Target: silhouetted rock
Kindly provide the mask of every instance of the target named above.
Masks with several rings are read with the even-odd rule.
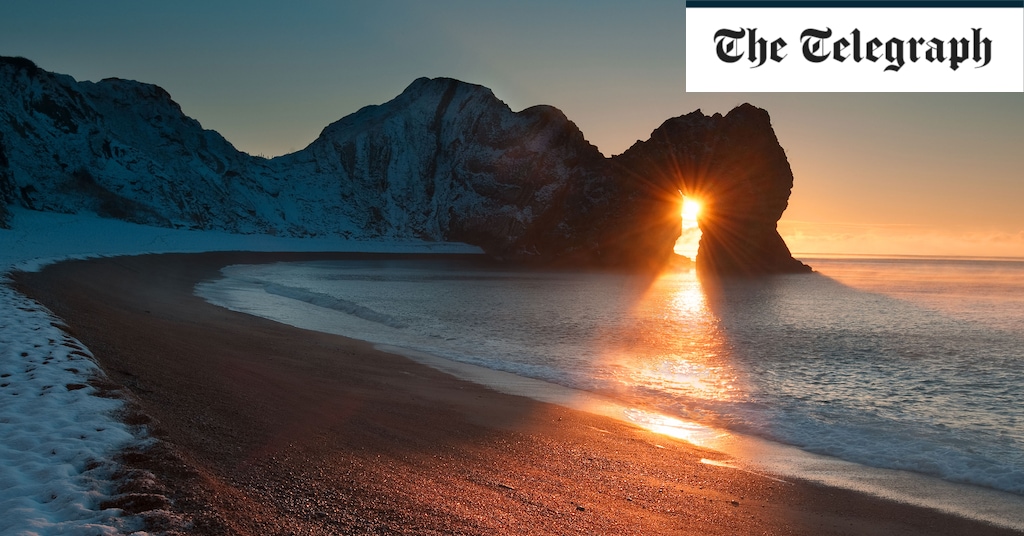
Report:
[[[703,207],[698,220],[702,233],[697,263],[703,271],[730,274],[749,274],[810,271],[809,267],[792,258],[790,251],[777,231],[776,225],[787,206],[793,183],[793,175],[786,156],[775,135],[767,112],[748,104],[743,104],[725,115],[704,116],[699,110],[667,121],[654,131],[649,140],[638,142],[623,154],[612,159],[616,173],[634,189],[629,198],[637,200],[632,214],[622,218],[631,222],[631,234],[623,243],[638,251],[625,255],[640,255],[645,251],[660,251],[667,255],[679,234],[679,192],[702,200]]]
[[[650,138],[617,157],[606,159],[558,109],[541,105],[514,113],[487,88],[450,79],[418,79],[393,101],[364,108],[330,125],[305,150],[268,160],[239,152],[221,136],[188,117],[161,87],[113,78],[94,83],[50,73],[22,58],[0,58],[0,226],[6,221],[8,203],[56,213],[86,211],[109,217],[158,226],[294,236],[339,236],[347,238],[453,240],[476,244],[495,257],[516,261],[658,267],[669,259],[680,230],[679,190],[702,192],[706,205],[700,264],[715,271],[752,273],[793,270],[804,266],[791,258],[774,225],[785,208],[793,178],[764,111],[745,104],[724,118],[696,113],[666,121]]]

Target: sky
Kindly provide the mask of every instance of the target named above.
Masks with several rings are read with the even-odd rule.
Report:
[[[316,138],[325,126],[364,106],[389,101],[419,76],[447,76],[487,86],[515,111],[540,103],[559,107],[606,156],[621,153],[667,119],[697,110],[725,113],[745,101],[766,109],[793,169],[796,185],[778,229],[795,253],[1024,256],[1024,94],[686,93],[685,88],[685,10],[683,0],[640,0],[633,2],[586,0],[496,2],[447,0],[307,1],[288,3],[234,0],[169,2],[110,0],[98,2],[5,0],[0,26],[0,55],[27,57],[45,69],[85,80],[119,77],[157,84],[167,90],[189,116],[223,135],[242,151],[269,157],[300,150]]]

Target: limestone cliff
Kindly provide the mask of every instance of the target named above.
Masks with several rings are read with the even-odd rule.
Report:
[[[311,145],[295,153],[268,160],[239,152],[222,137],[185,115],[167,92],[156,86],[118,79],[87,83],[45,71],[24,58],[0,58],[0,227],[7,223],[7,203],[38,210],[69,212],[85,211],[150,225],[300,236],[336,235],[350,238],[452,240],[478,245],[494,257],[531,262],[643,266],[658,266],[669,258],[679,230],[679,191],[700,192],[709,207],[702,222],[701,266],[720,272],[756,273],[799,270],[774,227],[785,208],[793,178],[765,111],[744,105],[723,118],[695,113],[667,121],[652,136],[616,158],[605,158],[561,111],[545,105],[514,112],[487,88],[450,79],[418,79],[393,101],[364,108],[328,126]]]

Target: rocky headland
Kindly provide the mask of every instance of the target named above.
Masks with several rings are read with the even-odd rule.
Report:
[[[706,116],[698,111],[669,120],[621,155],[606,158],[559,109],[538,105],[515,113],[486,87],[445,78],[418,79],[392,101],[362,109],[327,126],[316,140],[298,152],[270,159],[248,155],[186,115],[166,91],[154,85],[118,79],[84,82],[43,70],[25,58],[0,58],[0,226],[10,225],[8,205],[66,213],[87,212],[138,223],[167,227],[295,236],[337,236],[355,239],[416,239],[467,242],[500,259],[547,264],[657,268],[671,261],[680,226],[680,193],[701,197],[705,207],[700,222],[703,233],[697,263],[707,273],[750,274],[810,271],[793,257],[775,228],[794,184],[791,169],[765,111],[745,104],[724,115]]]

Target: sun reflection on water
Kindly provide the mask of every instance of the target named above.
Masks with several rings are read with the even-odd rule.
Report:
[[[667,272],[652,283],[634,305],[629,317],[622,319],[616,331],[620,333],[604,342],[613,342],[604,347],[605,362],[620,390],[614,394],[626,400],[650,400],[650,395],[655,393],[663,409],[669,409],[672,414],[682,417],[713,418],[715,404],[743,398],[738,373],[729,360],[729,353],[716,316],[709,308],[707,295],[695,272]],[[671,427],[672,435],[677,435],[677,430]]]
[[[728,400],[733,398],[736,383],[734,372],[725,360],[724,345],[717,318],[709,309],[704,289],[694,272],[664,274],[649,290],[641,307],[653,307],[663,311],[664,324],[659,331],[660,338],[644,366],[637,370],[640,382],[657,384],[666,391],[687,397],[708,400]]]
[[[722,429],[726,416],[719,414],[724,406],[744,397],[740,373],[731,361],[729,349],[718,318],[710,308],[707,291],[694,271],[664,273],[654,281],[632,307],[631,318],[623,320],[621,329],[633,332],[632,344],[622,345],[610,349],[609,358],[616,363],[622,392],[617,393],[618,398],[637,402],[624,413],[627,420],[653,432],[712,449],[720,448],[733,437]]]

